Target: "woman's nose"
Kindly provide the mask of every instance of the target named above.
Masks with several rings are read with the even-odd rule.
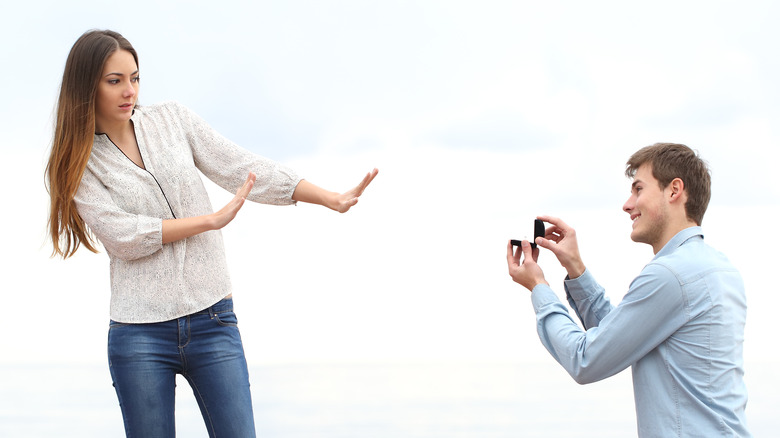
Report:
[[[125,92],[124,93],[125,97],[131,97],[135,95],[136,94],[136,90],[133,84],[131,83],[125,88]]]

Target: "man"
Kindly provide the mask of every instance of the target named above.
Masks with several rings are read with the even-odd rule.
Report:
[[[568,273],[564,285],[568,301],[583,325],[585,332],[574,321],[548,284],[537,262],[539,249],[532,249],[526,240],[515,253],[511,241],[507,248],[507,261],[511,278],[531,291],[540,339],[550,353],[579,384],[591,383],[611,376],[632,366],[639,437],[747,437],[745,414],[747,396],[743,378],[742,358],[746,303],[743,283],[738,272],[723,255],[705,244],[700,226],[710,198],[710,175],[706,164],[687,145],[660,143],[638,150],[627,162],[626,175],[633,180],[630,197],[623,207],[633,222],[631,240],[652,245],[655,256],[634,281],[620,304],[613,307],[581,259],[574,230],[558,218],[542,216],[538,218],[550,224],[544,236],[536,239],[537,245],[552,252]]]

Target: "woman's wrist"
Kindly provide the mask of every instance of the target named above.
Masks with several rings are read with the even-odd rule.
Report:
[[[323,205],[330,209],[335,211],[339,211],[340,204],[340,200],[339,198],[340,194],[333,192],[326,192],[323,196],[325,200]]]
[[[305,180],[301,180],[298,184],[292,196],[292,201],[321,205],[333,210],[338,210],[339,206],[339,194],[337,193],[328,191]]]

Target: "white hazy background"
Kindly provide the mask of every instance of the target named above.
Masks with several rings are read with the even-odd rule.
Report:
[[[19,433],[24,421],[62,431],[74,409],[36,411],[42,399],[15,399],[20,394],[44,394],[48,402],[80,388],[49,389],[39,375],[56,370],[73,383],[94,379],[117,434],[121,434],[121,421],[105,359],[109,295],[108,256],[83,250],[67,261],[51,258],[45,234],[48,201],[43,179],[59,85],[68,50],[84,31],[94,28],[119,30],[139,51],[142,105],[175,99],[190,107],[237,144],[295,168],[308,180],[337,192],[351,188],[374,166],[381,172],[353,210],[343,216],[316,206],[278,207],[247,204],[224,232],[244,344],[254,381],[266,381],[263,370],[328,370],[337,365],[439,364],[417,368],[441,383],[414,387],[420,397],[449,397],[453,382],[473,381],[469,364],[508,364],[521,370],[518,379],[537,379],[522,372],[524,364],[543,364],[559,388],[534,403],[535,412],[561,412],[561,403],[584,394],[559,368],[538,341],[528,292],[508,278],[505,259],[507,239],[529,237],[536,214],[558,215],[577,229],[584,259],[616,304],[652,254],[650,247],[631,243],[629,216],[621,211],[631,183],[623,176],[624,162],[636,149],[659,141],[682,142],[699,151],[712,167],[713,197],[703,224],[707,241],[728,255],[744,276],[749,306],[745,345],[746,378],[751,398],[747,415],[758,437],[780,427],[773,406],[780,392],[778,374],[758,372],[780,366],[776,333],[778,238],[775,221],[780,212],[779,151],[780,4],[772,1],[659,1],[648,3],[613,1],[313,1],[210,2],[142,0],[124,3],[39,1],[5,3],[0,11],[0,140],[4,246],[0,259],[4,313],[0,326],[0,431]],[[543,253],[540,260],[553,287],[562,294],[562,273],[551,254]],[[557,415],[548,415],[544,437],[577,429]],[[344,423],[337,432],[295,436],[384,436]],[[618,378],[623,410],[633,415],[630,380],[623,372]],[[395,435],[386,436],[481,436],[430,431]],[[211,186],[217,209],[233,196]],[[268,406],[255,384],[257,412]],[[438,369],[462,369],[446,379]],[[598,383],[588,394],[603,396]]]

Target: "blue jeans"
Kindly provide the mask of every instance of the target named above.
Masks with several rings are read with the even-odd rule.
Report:
[[[181,374],[190,384],[198,403],[210,437],[255,437],[255,431],[247,366],[231,299],[225,299],[207,309],[175,320],[148,324],[128,324],[111,321],[108,338],[108,352],[111,375],[122,412],[127,437],[166,438],[175,437],[175,374]]]

